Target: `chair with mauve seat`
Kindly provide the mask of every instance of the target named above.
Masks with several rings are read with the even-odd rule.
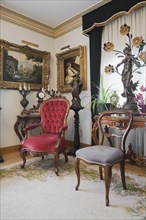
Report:
[[[116,110],[105,111],[100,114],[98,118],[98,121],[95,121],[93,128],[95,132],[99,129],[99,138],[100,140],[98,145],[91,146],[80,149],[76,151],[76,156],[74,165],[77,177],[77,184],[75,188],[77,190],[78,190],[80,183],[80,161],[83,161],[88,164],[93,165],[97,165],[99,166],[99,170],[100,178],[102,181],[103,177],[102,167],[104,170],[105,185],[105,189],[106,193],[105,194],[106,206],[109,206],[109,194],[110,186],[112,175],[112,168],[114,164],[119,163],[120,165],[121,176],[123,188],[126,189],[125,174],[125,146],[126,138],[131,128],[133,119],[133,115],[132,112],[124,109],[114,109]],[[120,123],[116,122],[107,123],[108,119],[108,117],[114,117],[115,113],[120,119],[119,119]],[[106,137],[110,144],[110,147],[107,142],[107,144],[105,144],[105,137]],[[121,120],[123,116],[127,118],[126,122]]]
[[[54,154],[54,163],[55,163],[54,167],[56,175],[58,175],[59,170],[58,168],[59,154],[63,153],[65,158],[65,162],[69,161],[68,160],[66,149],[65,131],[66,131],[68,127],[67,122],[67,117],[69,113],[70,105],[69,101],[63,96],[53,96],[55,97],[51,97],[45,101],[41,104],[39,109],[41,118],[41,120],[40,124],[33,124],[29,125],[24,129],[26,134],[24,139],[21,143],[20,148],[20,156],[22,157],[23,161],[21,167],[24,168],[26,161],[26,155],[30,154],[31,155],[37,157],[42,157],[42,160],[46,155],[50,154]],[[39,126],[41,126],[41,130],[42,130],[41,134],[32,136],[28,136],[28,131],[29,131]]]

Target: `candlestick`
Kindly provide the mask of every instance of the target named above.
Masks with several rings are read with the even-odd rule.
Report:
[[[24,83],[23,87],[25,91],[27,90],[27,86],[25,82]]]
[[[26,98],[26,97],[30,92],[30,83],[28,86],[24,81],[23,86],[22,88],[22,84],[19,84],[19,92],[22,96],[23,97],[20,102],[21,106],[22,104],[23,109],[21,113],[23,114],[26,110],[26,108],[29,102]]]
[[[22,84],[19,84],[19,89],[21,92],[22,88]]]
[[[48,91],[50,91],[50,85],[48,83]]]
[[[48,94],[52,97],[59,95],[59,93],[56,89],[56,92],[54,89],[50,89],[52,90],[48,91]]]
[[[28,84],[28,91],[30,91],[30,84]]]

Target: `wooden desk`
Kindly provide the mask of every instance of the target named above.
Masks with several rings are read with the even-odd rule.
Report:
[[[146,164],[146,157],[144,156],[140,156],[136,155],[132,149],[132,147],[131,142],[128,147],[128,150],[126,154],[126,159],[130,159],[128,160],[133,161],[138,165]],[[139,116],[135,116],[133,117],[132,128],[130,129],[142,128],[146,128],[146,114],[143,114]],[[104,119],[104,123],[107,125],[118,124],[119,126],[126,122],[127,119],[124,117],[112,116],[114,117],[106,116],[102,119]],[[92,130],[92,137],[95,144],[99,144],[98,133],[98,116],[97,114],[94,118],[94,122]]]
[[[26,114],[22,115],[18,115],[17,118],[15,125],[14,124],[14,129],[18,137],[21,142],[24,137],[24,135],[25,135],[23,130],[28,124],[33,123],[39,123],[41,120],[40,114],[38,113],[34,114],[30,114],[28,115]]]

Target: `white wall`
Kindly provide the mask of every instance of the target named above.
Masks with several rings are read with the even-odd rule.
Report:
[[[1,24],[0,28],[1,34],[0,38],[8,41],[14,43],[21,45],[21,41],[25,40],[39,45],[39,50],[47,51],[51,52],[50,69],[50,77],[49,82],[55,89],[57,86],[57,72],[56,59],[55,54],[60,52],[60,48],[64,46],[69,44],[71,47],[75,47],[79,45],[87,45],[87,76],[88,90],[84,91],[80,94],[82,101],[82,107],[87,106],[79,112],[80,118],[80,134],[81,132],[80,141],[81,143],[90,144],[91,142],[91,120],[90,105],[86,105],[90,102],[90,82],[89,59],[89,48],[88,43],[89,39],[82,34],[82,27],[77,28],[70,32],[56,39],[51,38],[40,34],[4,20],[0,20]],[[19,144],[19,140],[17,136],[14,131],[14,125],[16,121],[16,116],[19,115],[22,110],[22,108],[20,104],[21,96],[17,90],[1,89],[0,92],[0,105],[2,109],[0,113],[0,147],[5,147]],[[66,136],[67,140],[74,141],[74,111],[70,110],[68,121],[69,127]],[[36,92],[32,92],[28,95],[29,103],[27,109],[31,108],[32,106],[37,104]],[[67,93],[62,95],[66,96],[70,101],[72,97],[70,93]]]
[[[84,109],[79,111],[80,122],[79,127],[80,137],[80,141],[81,143],[90,144],[91,142],[91,125],[92,127],[91,116],[90,105],[87,103],[90,103],[90,75],[89,56],[89,41],[88,37],[84,36],[82,33],[82,27],[80,27],[73,30],[68,33],[63,35],[55,40],[55,53],[59,53],[63,51],[60,50],[62,46],[70,45],[71,48],[75,47],[79,45],[83,45],[87,47],[87,90],[83,90],[80,95],[81,99],[81,103],[83,107],[86,107]],[[68,117],[69,123],[69,128],[67,132],[67,139],[70,140],[74,140],[74,111],[72,110],[70,110],[69,119]],[[70,101],[72,98],[72,97],[70,93],[66,93],[65,95]],[[58,67],[55,64],[55,72],[57,72],[56,68]]]

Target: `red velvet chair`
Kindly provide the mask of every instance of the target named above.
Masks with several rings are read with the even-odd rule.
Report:
[[[58,171],[59,171],[58,167],[59,153],[63,153],[65,157],[65,163],[66,161],[67,163],[68,159],[66,152],[66,148],[65,131],[66,131],[68,127],[67,122],[67,117],[69,113],[70,104],[69,102],[65,97],[61,96],[54,96],[45,101],[41,104],[39,109],[41,117],[41,123],[39,124],[34,124],[27,126],[24,130],[26,135],[20,146],[20,156],[22,157],[23,161],[21,168],[24,168],[26,161],[26,155],[30,154],[30,155],[38,157],[39,155],[43,159],[45,155],[52,154],[54,155],[55,164],[54,167],[56,175],[58,175]],[[28,136],[28,131],[29,131],[39,126],[41,126],[42,131],[41,134],[32,136]]]

